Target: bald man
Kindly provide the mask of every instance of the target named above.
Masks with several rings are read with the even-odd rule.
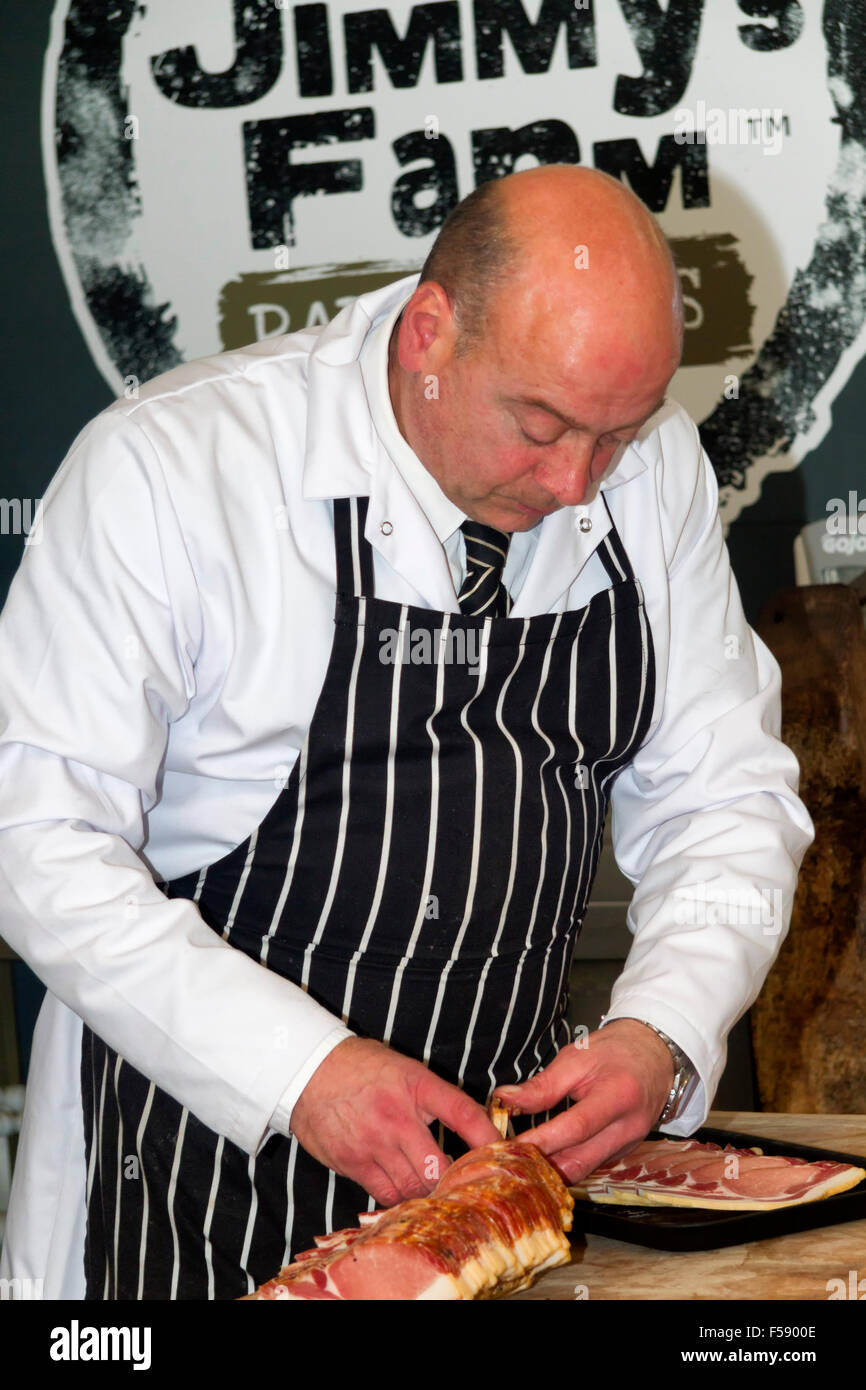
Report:
[[[451,215],[390,338],[388,381],[391,402],[399,431],[449,500],[467,517],[508,534],[536,529],[546,515],[588,502],[621,446],[633,439],[664,402],[665,392],[681,356],[683,327],[679,280],[666,242],[645,206],[612,177],[571,166],[530,170],[483,186]],[[430,1190],[429,1120],[444,1117],[427,1094],[425,1074],[373,1043],[345,1040],[320,1067],[295,1106],[293,1130],[305,1148],[339,1172],[349,1172],[385,1204]],[[672,1053],[656,1032],[632,1020],[621,1020],[581,1050],[570,1047],[540,1079],[523,1088],[499,1088],[500,1095],[535,1112],[580,1094],[581,1107],[529,1136],[551,1154],[565,1175],[574,1180],[647,1133],[664,1109],[675,1076]]]
[[[726,1032],[755,996],[782,938],[811,822],[796,795],[797,763],[779,741],[779,670],[745,622],[719,528],[715,482],[692,423],[666,392],[683,344],[678,281],[666,243],[645,208],[612,178],[556,165],[483,185],[448,218],[420,277],[359,298],[315,338],[294,334],[173,370],[88,425],[45,497],[44,546],[29,550],[1,620],[0,869],[9,886],[0,930],[49,985],[37,1032],[1,1273],[45,1279],[48,1298],[238,1297],[363,1208],[429,1192],[457,1147],[496,1138],[484,1106],[497,1093],[519,1114],[517,1124],[572,1180],[634,1145],[655,1123],[688,1134],[703,1120],[723,1067]],[[601,1028],[570,1038],[566,983],[611,804],[616,857],[636,887],[628,922],[636,938]]]

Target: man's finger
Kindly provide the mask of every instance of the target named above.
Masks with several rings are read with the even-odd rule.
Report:
[[[414,1158],[406,1152],[406,1145],[395,1138],[391,1147],[375,1156],[399,1194],[398,1201],[425,1196],[429,1193],[434,1184],[425,1177],[425,1161],[429,1169],[431,1158],[436,1157],[430,1153],[431,1143],[426,1145],[427,1153]]]
[[[423,1188],[424,1193],[431,1192],[452,1162],[436,1143],[429,1129],[420,1124],[402,1137],[401,1146],[407,1162]]]
[[[440,1120],[463,1139],[472,1148],[499,1141],[501,1137],[484,1109],[464,1092],[425,1069],[424,1075],[418,1078],[417,1103],[432,1119]]]
[[[517,1085],[505,1085],[496,1087],[495,1098],[500,1098],[508,1108],[517,1107],[523,1113],[532,1114],[552,1108],[567,1095],[574,1094],[583,1080],[590,1072],[589,1053],[573,1049],[564,1048],[547,1067],[528,1080]]]
[[[601,1131],[585,1143],[564,1148],[551,1156],[551,1161],[570,1185],[582,1179],[609,1160],[623,1156],[632,1150],[646,1134],[643,1128],[635,1129],[635,1123],[631,1117]]]
[[[403,1200],[401,1193],[385,1169],[377,1162],[368,1161],[352,1171],[343,1172],[342,1175],[348,1177],[362,1187],[372,1196],[377,1206],[390,1207]]]
[[[547,1155],[555,1154],[559,1150],[583,1144],[610,1125],[635,1112],[635,1099],[630,1089],[620,1085],[618,1079],[611,1078],[598,1081],[582,1100],[548,1121],[517,1136],[522,1140],[533,1143]]]

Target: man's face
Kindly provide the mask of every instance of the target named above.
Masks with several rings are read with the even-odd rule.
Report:
[[[492,318],[487,335],[463,357],[451,352],[428,387],[415,415],[423,430],[415,449],[448,498],[470,518],[507,532],[529,530],[558,508],[589,503],[611,462],[661,404],[678,359],[679,346],[674,333],[656,335],[653,351],[615,335],[612,343],[574,331],[574,324],[558,320],[555,311],[543,314],[544,328],[536,315],[512,327],[502,312]]]

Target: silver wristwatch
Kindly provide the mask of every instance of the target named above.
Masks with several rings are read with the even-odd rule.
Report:
[[[664,1107],[656,1122],[657,1126],[671,1121],[683,1110],[697,1083],[697,1074],[689,1059],[673,1040],[655,1025],[645,1020],[637,1020],[653,1030],[669,1048],[674,1064],[674,1073],[671,1089]]]
[[[672,1039],[654,1024],[644,1019],[634,1019],[656,1033],[667,1046],[672,1056],[674,1067],[674,1074],[670,1091],[666,1102],[655,1124],[658,1126],[670,1122],[682,1112],[696,1087],[698,1082],[696,1070],[687,1056]],[[602,1018],[602,1027],[607,1020]]]

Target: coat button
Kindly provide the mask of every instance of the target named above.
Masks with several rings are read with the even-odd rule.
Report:
[[[386,520],[380,523],[380,530],[383,535],[390,536],[393,531],[393,524],[389,521]]]
[[[580,518],[578,524],[580,531],[584,532],[589,532],[592,528],[592,522],[591,518],[585,516]]]

